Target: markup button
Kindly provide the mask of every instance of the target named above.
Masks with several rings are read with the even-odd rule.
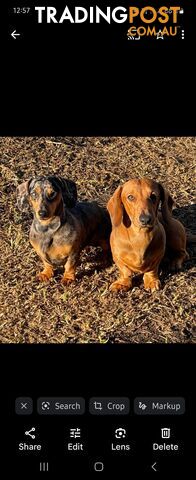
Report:
[[[140,415],[181,415],[185,413],[185,399],[181,397],[137,397],[134,401],[134,410],[135,414]]]

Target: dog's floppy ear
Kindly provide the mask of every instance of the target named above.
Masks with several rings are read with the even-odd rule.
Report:
[[[29,190],[29,186],[31,182],[32,179],[28,180],[29,181],[24,182],[18,186],[16,191],[17,195],[17,205],[19,209],[23,211],[28,204]]]
[[[65,203],[68,208],[70,208],[74,207],[77,201],[77,187],[75,182],[71,180],[66,180],[62,179],[63,185],[64,187],[62,191],[63,196]]]
[[[171,217],[172,215],[172,210],[174,203],[174,201],[168,191],[160,184],[158,184],[159,186],[160,191],[161,209],[163,220],[167,223]]]
[[[65,204],[65,206],[69,208],[73,208],[75,205],[77,201],[77,187],[75,182],[71,180],[62,178],[63,177],[57,176],[52,176],[47,178],[50,180],[59,190],[60,188]]]
[[[115,191],[113,195],[110,199],[107,204],[107,209],[109,212],[112,224],[115,227],[119,226],[122,220],[123,216],[123,205],[121,199],[122,186],[119,186]]]

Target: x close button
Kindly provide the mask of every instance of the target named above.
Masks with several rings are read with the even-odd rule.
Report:
[[[32,398],[28,397],[17,397],[15,401],[15,410],[16,414],[21,415],[31,415],[33,411],[33,402]]]

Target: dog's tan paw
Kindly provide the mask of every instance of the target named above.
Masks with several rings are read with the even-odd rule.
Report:
[[[147,291],[151,291],[151,293],[156,292],[154,291],[159,291],[161,288],[161,283],[159,279],[155,279],[157,280],[144,280],[144,286]]]
[[[36,276],[36,279],[39,281],[44,282],[48,282],[53,275],[48,273],[43,272],[39,272]]]
[[[111,284],[109,288],[109,290],[113,292],[124,291],[128,291],[131,287],[131,282],[123,283],[122,283],[118,280],[117,280]]]
[[[75,277],[69,277],[63,276],[62,281],[61,279],[61,284],[65,286],[70,284],[71,283],[75,281]]]

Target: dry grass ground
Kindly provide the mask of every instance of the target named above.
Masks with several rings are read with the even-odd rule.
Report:
[[[57,174],[73,179],[77,182],[79,199],[108,199],[118,185],[132,177],[148,176],[162,182],[172,194],[177,204],[174,214],[188,227],[191,232],[195,233],[195,220],[194,203],[196,143],[196,138],[165,138],[93,137],[81,138],[61,137],[49,138],[27,137],[25,138],[0,138],[1,175],[0,180],[1,197],[0,202],[1,220],[0,339],[1,343],[25,343],[132,342],[136,343],[169,342],[194,342],[194,317],[193,313],[195,294],[194,245],[188,246],[190,260],[186,263],[182,272],[172,275],[167,272],[161,273],[163,289],[152,295],[145,291],[141,282],[136,278],[133,290],[116,296],[108,291],[109,284],[116,278],[117,270],[114,264],[103,270],[97,259],[97,252],[92,249],[82,254],[76,283],[65,288],[59,283],[60,273],[46,285],[37,283],[34,276],[40,269],[41,263],[29,243],[28,234],[32,218],[30,210],[22,214],[18,211],[16,203],[16,186],[33,175],[42,174]]]

